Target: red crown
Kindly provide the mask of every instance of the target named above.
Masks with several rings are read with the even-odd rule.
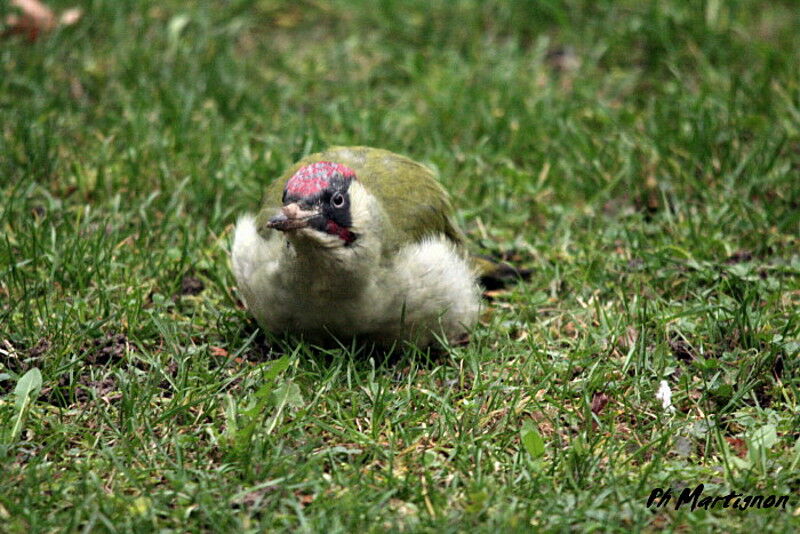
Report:
[[[351,179],[355,178],[355,172],[347,166],[340,164],[331,162],[321,161],[300,168],[288,181],[286,187],[286,192],[293,196],[306,197],[314,195],[327,188],[333,178],[337,174],[346,179]]]

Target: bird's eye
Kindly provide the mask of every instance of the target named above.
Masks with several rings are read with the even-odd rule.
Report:
[[[332,196],[331,201],[331,205],[336,208],[340,208],[344,206],[345,202],[345,200],[344,196],[340,193],[336,193]]]

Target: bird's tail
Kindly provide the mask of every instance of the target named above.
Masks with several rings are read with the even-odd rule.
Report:
[[[477,276],[480,284],[485,290],[490,291],[504,288],[510,285],[523,281],[527,281],[531,276],[533,270],[527,269],[520,269],[506,262],[498,260],[489,256],[477,254],[471,254],[470,259],[473,269]]]

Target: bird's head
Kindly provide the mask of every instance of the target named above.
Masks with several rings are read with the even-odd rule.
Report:
[[[355,172],[347,166],[333,162],[321,161],[300,168],[288,181],[284,189],[280,211],[272,216],[266,223],[267,228],[285,232],[289,238],[305,238],[329,247],[350,246],[358,240],[359,235],[353,231],[352,191],[357,188]]]

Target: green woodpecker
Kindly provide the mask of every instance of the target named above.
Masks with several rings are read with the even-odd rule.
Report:
[[[385,150],[363,147],[337,147],[303,158],[268,187],[258,216],[245,215],[237,222],[232,249],[232,268],[245,304],[261,326],[272,333],[297,333],[317,343],[333,336],[341,340],[355,336],[384,344],[408,340],[425,347],[440,338],[454,341],[462,338],[479,316],[480,293],[476,280],[481,260],[473,260],[466,251],[464,239],[453,220],[453,209],[447,194],[428,168],[407,158]]]

